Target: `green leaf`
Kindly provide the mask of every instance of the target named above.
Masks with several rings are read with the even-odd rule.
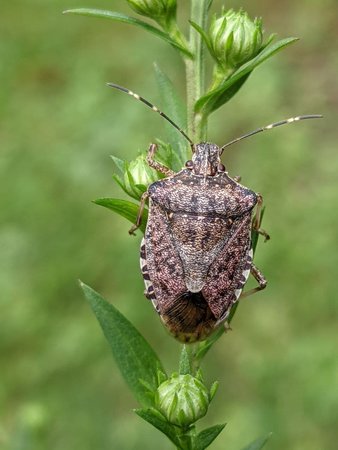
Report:
[[[147,186],[143,184],[135,184],[135,186],[142,194],[147,190]]]
[[[210,42],[209,34],[199,25],[195,22],[191,20],[189,22],[192,27],[199,33],[207,46],[212,56],[213,56],[213,49]]]
[[[259,52],[259,53],[263,51],[264,49],[270,45],[277,35],[276,33],[272,33],[267,39],[266,42],[264,42]]]
[[[125,170],[125,165],[126,165],[125,161],[113,155],[110,156],[119,172],[123,175]]]
[[[220,327],[205,340],[199,343],[195,354],[195,358],[197,361],[201,361],[205,356],[218,339],[222,336],[225,331],[225,329],[223,325],[220,326]]]
[[[263,448],[266,443],[270,438],[272,434],[273,433],[269,433],[267,436],[261,437],[257,439],[248,445],[241,449],[244,450],[259,450]]]
[[[105,300],[96,292],[80,281],[80,285],[89,303],[99,322],[113,353],[114,358],[118,366],[123,377],[138,401],[143,406],[148,406],[152,404],[151,396],[149,396],[148,390],[140,380],[142,380],[155,391],[158,387],[157,380],[157,374],[158,370],[164,371],[161,362],[150,345],[132,324],[112,305]]]
[[[219,386],[219,382],[217,381],[216,381],[211,385],[210,392],[210,402],[213,399],[217,391]]]
[[[181,449],[181,445],[174,426],[168,422],[166,420],[155,408],[147,408],[149,409],[143,408],[145,409],[135,409],[134,412],[146,421],[152,425],[163,433],[175,444],[178,449]]]
[[[137,185],[135,184],[133,176],[132,176],[128,166],[126,166],[125,171],[125,178],[124,176],[126,190],[131,197],[137,200],[140,200],[140,198],[143,192],[138,189],[137,190]]]
[[[266,60],[282,49],[298,40],[298,38],[291,37],[279,41],[266,47],[254,58],[242,66],[227,79],[217,88],[209,92],[198,100],[195,105],[195,111],[200,113],[203,109],[203,113],[208,115],[222,105],[220,98],[224,94],[224,101],[228,101],[241,86],[245,80],[240,84],[232,95],[228,98],[224,93],[228,90],[236,83],[244,77],[249,75],[252,71]]]
[[[193,57],[189,50],[184,47],[174,40],[168,34],[149,24],[145,22],[130,16],[117,12],[106,10],[95,9],[87,8],[79,8],[77,9],[72,9],[64,11],[63,10],[63,14],[72,14],[89,16],[97,18],[102,18],[125,23],[138,26],[153,34],[158,37],[162,39],[188,56]]]
[[[224,428],[226,424],[220,424],[208,428],[202,431],[197,435],[196,440],[196,450],[203,450],[207,448],[217,437],[222,431]]]
[[[127,190],[125,185],[121,178],[117,174],[113,174],[112,177],[113,179],[116,183],[127,195],[132,197],[131,192]],[[137,200],[139,200],[139,198],[134,198]]]
[[[154,64],[155,75],[161,98],[161,102],[163,106],[163,110],[174,123],[184,130],[186,130],[186,117],[187,115],[186,106],[177,92],[173,84],[166,74],[161,70],[157,64]],[[170,124],[167,121],[165,125],[166,126],[168,137],[168,141],[173,148],[178,152],[179,166],[171,167],[170,168],[175,171],[180,170],[188,158],[188,151],[189,147],[187,144],[187,140]]]
[[[182,154],[178,151],[172,148],[171,144],[163,142],[162,140],[156,139],[158,146],[158,150],[156,153],[155,159],[164,164],[165,166],[170,168],[176,172],[180,171],[184,167],[186,160],[182,165]]]
[[[135,199],[135,200],[139,200],[142,193],[144,193],[134,189],[135,186],[134,181],[131,177],[128,169],[129,165],[126,161],[120,159],[112,155],[111,154],[111,159],[112,159],[118,171],[123,177],[123,180],[119,174],[115,173],[112,176],[113,179],[122,190],[129,196]],[[126,177],[128,182],[127,184],[125,183]]]
[[[129,201],[121,199],[109,198],[100,198],[93,201],[96,204],[102,206],[111,210],[119,214],[134,224],[135,224],[138,216],[139,206]],[[142,221],[139,228],[144,234],[146,226],[148,216],[148,212],[145,208],[143,211]]]
[[[158,369],[157,375],[158,385],[162,384],[162,383],[168,379],[167,375],[162,372],[159,370]]]
[[[230,100],[239,90],[248,78],[251,73],[250,71],[249,73],[245,75],[227,89],[217,97],[215,97],[215,102],[213,105],[214,110],[218,109],[221,106]]]
[[[213,0],[207,0],[207,11],[209,11],[209,9],[210,9],[213,2]]]

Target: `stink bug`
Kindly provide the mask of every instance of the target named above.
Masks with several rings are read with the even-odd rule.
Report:
[[[242,136],[221,147],[209,142],[194,143],[170,118],[142,97],[120,86],[109,83],[109,86],[125,92],[144,103],[167,120],[189,141],[192,151],[192,159],[186,162],[185,167],[178,174],[153,159],[157,149],[157,144],[151,144],[147,156],[147,163],[166,177],[151,184],[142,196],[136,224],[129,230],[131,235],[140,226],[145,202],[149,197],[149,215],[145,235],[141,243],[141,268],[144,280],[146,297],[151,300],[166,327],[180,342],[193,342],[205,339],[209,335],[221,324],[225,322],[233,306],[240,298],[247,296],[265,288],[267,283],[264,277],[252,261],[251,231],[255,230],[269,240],[268,234],[260,228],[262,205],[262,196],[245,187],[239,183],[239,179],[230,177],[220,159],[221,154],[226,147],[247,137],[278,126],[296,121],[322,117],[318,115],[301,116],[274,123]],[[258,281],[258,286],[244,293],[242,291],[250,273]],[[252,220],[253,211],[256,206],[256,213]]]

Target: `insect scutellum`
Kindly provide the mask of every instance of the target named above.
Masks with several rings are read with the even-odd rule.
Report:
[[[139,95],[128,89],[119,85],[112,83],[107,83],[107,86],[114,88],[126,93],[136,99],[143,103],[170,123],[173,127],[177,129],[190,144],[193,153],[195,153],[197,147],[204,144],[215,145],[204,142],[198,144],[194,144],[191,138],[169,117],[158,108],[147,100]],[[302,115],[293,117],[266,125],[232,140],[221,147],[219,147],[219,155],[221,155],[226,147],[228,147],[235,143],[259,133],[265,131],[284,125],[303,120],[310,119],[316,119],[324,117],[319,114],[312,114],[310,115]]]

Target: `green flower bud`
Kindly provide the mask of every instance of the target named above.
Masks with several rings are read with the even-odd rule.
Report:
[[[250,20],[247,13],[242,10],[236,12],[233,10],[229,10],[218,18],[214,17],[209,32],[209,48],[218,65],[218,70],[222,69],[225,73],[230,70],[234,70],[256,56],[262,46],[263,36],[262,23],[261,19]]]
[[[146,162],[145,155],[141,154],[137,158],[126,165],[124,176],[124,185],[126,192],[133,197],[139,198],[145,190],[138,187],[139,184],[147,188],[148,185],[158,180],[158,176],[155,170],[150,167]]]
[[[158,409],[167,419],[171,423],[182,427],[186,427],[192,424],[205,415],[208,409],[210,399],[209,392],[205,385],[198,379],[188,374],[184,375],[173,374],[171,378],[161,384],[156,393],[156,401]]]
[[[157,172],[149,166],[144,155],[143,154],[138,156],[135,160],[131,161],[128,166],[129,173],[131,174],[134,184],[138,185],[138,184],[146,186],[158,180]]]
[[[127,0],[127,1],[131,8],[135,10],[138,14],[146,16],[156,21],[163,26],[170,21],[176,17],[176,8],[177,4],[176,0]]]

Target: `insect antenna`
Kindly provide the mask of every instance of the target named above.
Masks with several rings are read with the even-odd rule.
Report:
[[[299,121],[301,120],[312,119],[322,118],[324,116],[316,114],[314,115],[305,115],[294,117],[288,119],[273,123],[263,127],[259,128],[240,137],[233,140],[221,147],[221,153],[227,147],[239,141],[254,135],[261,132],[283,125]]]
[[[131,96],[140,101],[157,113],[163,117],[166,120],[184,136],[184,138],[188,140],[191,146],[192,144],[193,146],[193,142],[181,128],[173,122],[173,120],[169,118],[166,114],[161,111],[154,105],[139,95],[135,93],[128,89],[116,84],[112,83],[107,83],[108,86],[119,90],[126,93]]]

